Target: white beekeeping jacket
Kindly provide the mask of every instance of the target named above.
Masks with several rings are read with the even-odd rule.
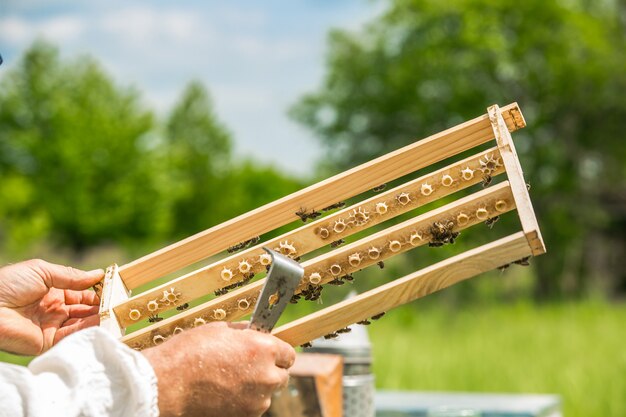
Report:
[[[155,417],[159,415],[157,400],[157,380],[151,365],[143,355],[127,347],[101,328],[95,327],[70,335],[47,352],[33,360],[28,367],[0,363],[0,417],[80,417],[109,417],[116,416]]]

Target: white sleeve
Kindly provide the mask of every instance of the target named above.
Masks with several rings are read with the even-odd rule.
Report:
[[[67,337],[52,349],[32,361],[28,368],[9,364],[0,364],[0,417],[58,417],[113,417],[122,416],[155,417],[159,415],[157,399],[157,379],[151,366],[143,355],[127,347],[103,329],[94,327],[79,332]]]

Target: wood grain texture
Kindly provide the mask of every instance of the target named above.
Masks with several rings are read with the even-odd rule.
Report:
[[[103,281],[99,312],[100,320],[100,327],[103,327],[116,337],[122,337],[125,331],[124,326],[121,325],[113,310],[113,306],[127,300],[129,296],[129,291],[125,286],[119,274],[118,266],[114,264],[107,268]]]
[[[294,365],[289,370],[290,378],[297,378],[310,376],[314,378],[319,401],[322,411],[323,417],[342,417],[343,407],[342,396],[343,357],[341,355],[308,353],[298,353]]]
[[[416,272],[314,313],[275,329],[273,334],[293,346],[297,346],[350,325],[450,286],[459,282],[513,261],[531,255],[531,249],[523,232],[519,232],[509,236],[455,256]]]
[[[132,297],[114,308],[116,314],[122,326],[128,326],[151,315],[158,314],[227,286],[244,280],[247,274],[265,272],[265,267],[261,262],[263,256],[267,256],[262,248],[264,246],[280,251],[280,242],[287,242],[297,250],[292,256],[301,256],[335,241],[371,227],[483,181],[482,163],[487,160],[501,160],[498,148],[490,148],[440,169],[331,214],[299,228],[245,250]],[[494,177],[504,172],[504,168],[500,165],[489,172],[490,177]],[[179,295],[175,303],[169,302],[164,295],[174,292]],[[227,281],[221,278],[221,273],[225,268],[232,273],[232,278]],[[335,232],[337,222],[347,225],[341,232]],[[355,215],[362,215],[368,218],[362,223],[355,221]],[[149,302],[156,303],[157,309],[148,312],[147,306]],[[463,178],[463,170],[470,170],[472,174],[471,178]],[[247,263],[245,273],[238,270],[242,262]],[[406,197],[407,202],[398,202],[401,196]],[[384,207],[385,213],[378,213]],[[133,320],[129,317],[133,310]]]
[[[540,255],[546,252],[545,246],[532,205],[522,168],[509,130],[498,105],[493,105],[488,108],[488,114],[500,153],[511,185],[523,231],[524,231],[535,256]]]
[[[252,236],[260,235],[292,221],[296,219],[294,213],[303,207],[310,209],[320,209],[368,190],[380,184],[400,177],[491,140],[494,134],[487,114],[476,118],[380,157],[249,212],[143,257],[121,267],[120,273],[127,287],[133,289],[152,280],[204,259]],[[511,103],[500,110],[508,131],[514,131],[525,126],[517,103]]]
[[[459,231],[490,218],[515,209],[509,183],[505,181],[489,188],[484,189],[418,216],[317,257],[302,264],[305,270],[304,278],[296,293],[300,293],[307,288],[314,273],[319,274],[319,284],[324,284],[393,256],[397,255],[415,247],[428,244],[432,237],[430,230],[434,223],[451,224],[450,230]],[[169,318],[134,332],[124,337],[122,341],[132,347],[140,349],[152,346],[156,336],[161,340],[177,332],[201,323],[219,320],[233,321],[249,314],[254,306],[265,279],[262,279],[246,286]],[[355,265],[350,262],[350,255],[359,254],[362,261]],[[461,214],[466,215],[466,220],[461,225],[457,220]],[[369,254],[373,247],[378,251],[378,256],[374,258]],[[477,214],[479,210],[484,211],[485,217],[480,219]],[[391,242],[397,242],[398,247],[393,250]],[[496,209],[498,202],[503,203],[503,207]],[[333,273],[333,268],[339,268],[340,273]],[[421,236],[412,239],[417,234]]]

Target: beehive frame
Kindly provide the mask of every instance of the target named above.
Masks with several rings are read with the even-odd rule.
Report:
[[[157,251],[121,267],[113,266],[107,270],[101,297],[101,323],[131,347],[141,349],[155,345],[188,328],[218,320],[236,320],[251,312],[265,279],[249,282],[253,274],[265,271],[270,259],[261,246],[267,246],[295,258],[329,245],[333,249],[303,263],[305,275],[297,293],[307,299],[317,299],[323,285],[348,279],[352,273],[418,246],[450,243],[460,230],[514,210],[518,213],[522,231],[457,255],[345,301],[326,308],[273,330],[276,336],[295,346],[358,322],[363,323],[385,311],[486,271],[546,252],[510,132],[526,127],[517,102],[501,108],[492,105],[486,114],[392,152]],[[343,238],[479,183],[484,183],[499,174],[506,174],[506,180],[343,246],[337,245]],[[493,140],[495,146],[347,207],[337,203]],[[133,296],[130,292],[139,286],[228,249],[229,251],[242,250],[209,265]],[[128,334],[123,330],[128,326],[174,308],[182,309],[189,302],[212,292],[220,295],[207,302]],[[254,238],[299,218],[313,220],[296,229],[264,242]],[[322,208],[330,213],[321,218]]]

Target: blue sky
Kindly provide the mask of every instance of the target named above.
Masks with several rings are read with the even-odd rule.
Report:
[[[356,30],[380,11],[380,4],[365,0],[325,0],[261,1],[243,0],[224,2],[194,0],[186,2],[102,0],[88,1],[0,0],[0,51],[5,59],[4,70],[8,69],[35,38],[41,37],[58,45],[65,56],[88,53],[96,57],[120,84],[139,87],[148,103],[164,115],[171,108],[186,82],[193,78],[202,80],[210,90],[220,118],[234,134],[237,152],[265,162],[270,162],[294,174],[307,174],[321,153],[317,142],[308,131],[287,118],[286,109],[304,93],[314,89],[323,79],[327,32],[332,26]]]

